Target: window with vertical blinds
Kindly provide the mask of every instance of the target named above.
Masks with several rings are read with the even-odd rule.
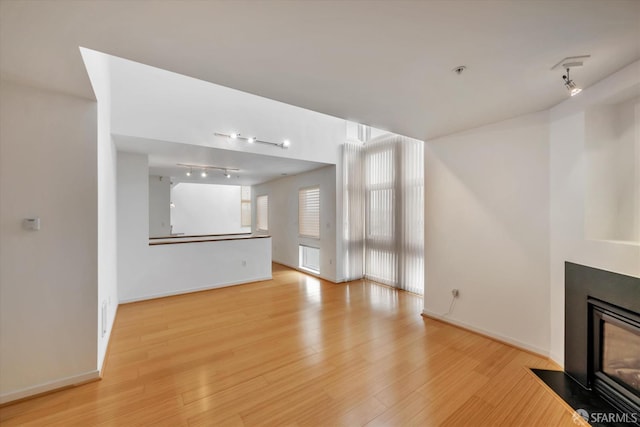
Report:
[[[364,145],[346,143],[343,150],[344,186],[344,223],[345,273],[348,279],[353,280],[363,277],[413,292],[422,294],[424,289],[424,142],[396,135],[388,134],[368,140]]]
[[[256,231],[268,231],[268,195],[263,195],[256,198]]]
[[[251,187],[245,186],[241,186],[241,227],[251,227],[251,220],[252,222],[251,213]]]
[[[314,187],[304,188],[299,190],[299,235],[305,237],[320,238],[320,190],[318,186]]]

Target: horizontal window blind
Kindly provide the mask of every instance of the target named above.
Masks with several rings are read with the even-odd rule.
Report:
[[[320,249],[303,245],[299,245],[299,267],[309,270],[317,274],[321,273],[320,272]]]
[[[299,235],[306,237],[319,238],[320,222],[320,191],[319,187],[311,187],[307,188],[299,189]]]
[[[268,195],[263,195],[256,198],[256,210],[257,208],[256,217],[257,215],[256,224],[256,229],[260,231],[268,231]]]

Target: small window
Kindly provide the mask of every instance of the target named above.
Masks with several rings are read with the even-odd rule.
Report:
[[[268,195],[263,195],[256,198],[256,207],[257,211],[256,216],[257,216],[256,223],[256,227],[257,231],[268,231]]]
[[[318,274],[320,273],[320,252],[319,248],[312,247],[303,245],[299,245],[299,268]]]
[[[299,235],[305,237],[320,238],[320,190],[317,186],[315,187],[304,188],[299,190]]]
[[[245,186],[241,186],[241,227],[251,227],[252,216],[251,215],[251,187]]]

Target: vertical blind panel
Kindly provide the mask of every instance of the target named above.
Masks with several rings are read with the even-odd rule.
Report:
[[[316,238],[320,238],[320,191],[319,187],[299,189],[299,234],[303,236]]]
[[[244,201],[250,201],[251,199],[251,187],[249,186],[241,186],[241,200]]]
[[[364,273],[365,216],[365,197],[364,150],[362,145],[348,142],[343,145],[343,214],[343,239],[345,279],[354,280],[362,278]]]
[[[370,140],[364,146],[350,143],[345,144],[343,149],[344,203],[345,212],[343,216],[344,226],[345,267],[347,279],[353,280],[363,276],[379,282],[417,293],[422,294],[424,286],[424,151],[423,141],[387,134]]]
[[[245,200],[241,201],[241,227],[250,227],[252,218],[251,217],[251,202],[249,201],[243,201]]]
[[[264,231],[268,231],[268,196],[266,195],[256,197],[256,208],[257,212],[256,226],[257,230]]]
[[[251,187],[247,186],[241,186],[241,227],[251,227],[252,218],[251,211]]]

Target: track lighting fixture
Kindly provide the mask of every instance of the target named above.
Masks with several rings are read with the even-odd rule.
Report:
[[[257,143],[271,145],[279,147],[285,149],[289,148],[290,144],[290,140],[286,139],[281,143],[277,143],[258,139],[257,137],[242,137],[240,133],[233,133],[227,134],[215,132],[214,135],[228,138],[230,143],[234,140],[239,141],[244,141],[250,144]]]
[[[565,86],[569,92],[571,96],[574,96],[578,94],[583,90],[577,86],[574,81],[570,79],[570,68],[566,68],[566,75],[562,76]]]
[[[238,172],[240,169],[223,167],[208,165],[183,164],[182,164],[177,164],[177,166],[187,168],[186,176],[191,177],[193,169],[201,170],[200,176],[205,179],[208,175],[208,171],[213,170],[218,170],[222,172],[226,179],[232,178],[230,172],[235,171],[233,172]]]
[[[563,81],[566,88],[569,92],[572,97],[578,94],[582,91],[570,77],[570,69],[583,66],[585,61],[587,61],[590,57],[590,55],[579,55],[577,56],[572,56],[566,57],[561,60],[551,67],[552,72],[560,68],[566,70],[566,74],[562,76]]]

